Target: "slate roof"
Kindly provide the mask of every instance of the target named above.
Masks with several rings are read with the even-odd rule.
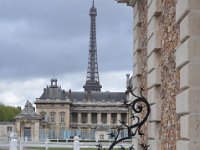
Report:
[[[51,85],[46,87],[46,89],[45,87],[42,95],[41,95],[40,99],[55,99],[66,100],[66,94],[65,90],[63,90],[62,91],[61,86],[57,86],[57,79],[51,79]]]
[[[73,91],[73,93],[70,89],[67,93],[64,89],[63,91],[60,86],[58,88],[57,83],[57,79],[51,79],[51,85],[44,89],[44,91],[40,98],[38,99],[37,100],[35,103],[45,102],[47,100],[59,100],[54,102],[59,102],[61,103],[63,99],[63,102],[67,101],[68,103],[69,99],[72,103],[75,102],[79,102],[92,101],[90,102],[95,103],[114,102],[119,102],[123,103],[126,99],[126,97],[125,92],[110,92],[92,91]]]
[[[103,101],[110,102],[123,102],[126,98],[126,96],[124,92],[104,92],[96,91],[93,91],[89,92],[71,92],[71,95],[70,93],[69,98],[73,101],[80,101],[80,102],[85,100],[89,100],[93,102],[105,102]]]
[[[36,119],[35,120],[41,119],[41,116],[37,114],[36,115],[35,109],[29,101],[27,101],[25,107],[21,112],[20,114],[15,117],[15,119],[34,119],[32,120]]]

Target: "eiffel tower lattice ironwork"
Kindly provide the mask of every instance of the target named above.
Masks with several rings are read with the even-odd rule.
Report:
[[[101,91],[102,86],[100,85],[98,69],[97,52],[96,35],[96,22],[97,10],[94,5],[94,0],[93,0],[93,4],[90,10],[89,14],[91,19],[90,26],[90,35],[89,50],[88,65],[87,72],[87,76],[85,85],[82,87],[86,90],[84,91]]]

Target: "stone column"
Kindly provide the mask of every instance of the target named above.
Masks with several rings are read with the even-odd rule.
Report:
[[[200,125],[199,127],[200,121],[200,99],[199,101],[200,93],[200,49],[199,51],[200,45],[200,0],[189,0],[181,1],[183,0],[178,0],[176,7],[176,20],[179,25],[180,23],[180,45],[176,51],[176,67],[180,72],[180,94],[177,95],[176,100],[176,112],[180,117],[180,135],[181,139],[177,143],[177,150],[195,150],[200,149]]]
[[[159,22],[161,10],[161,0],[153,0],[151,3],[151,0],[148,0],[148,18],[147,23],[148,21],[147,32],[148,43],[147,50],[148,59],[147,61],[148,67],[147,72],[148,70],[148,78],[147,82],[148,92],[147,100],[148,99],[150,104],[154,104],[151,108],[151,112],[149,117],[148,130],[148,140],[152,148],[156,150],[160,149],[159,131],[161,118],[160,103],[159,93],[161,82],[161,70],[159,66],[160,60],[160,55],[159,53],[161,49],[161,39],[159,26]]]
[[[120,122],[118,121],[121,121],[121,114],[119,113],[117,113],[117,123],[119,126]]]
[[[107,116],[107,124],[110,125],[111,125],[111,113],[108,113]]]
[[[101,124],[102,123],[101,120],[101,113],[97,113],[97,124]]]
[[[34,128],[32,129],[34,129],[33,133],[34,135],[34,139],[32,140],[37,141],[39,141],[39,121],[36,121],[34,124]]]
[[[81,124],[81,113],[78,113],[78,124]]]
[[[88,117],[87,121],[88,119],[88,124],[91,124],[91,113],[88,113],[87,117]]]

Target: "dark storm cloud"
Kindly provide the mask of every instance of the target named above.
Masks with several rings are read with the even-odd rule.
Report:
[[[90,25],[89,11],[92,1],[90,0],[11,0],[0,0],[0,55],[0,78],[13,78],[20,77],[24,78],[31,77],[48,76],[65,74],[67,73],[86,72],[88,55],[89,35],[89,23]],[[95,3],[98,12],[97,19],[97,40],[99,67],[100,71],[127,70],[131,70],[131,46],[132,48],[131,37],[132,32],[131,25],[131,9],[122,4],[120,5],[113,0],[96,0]]]

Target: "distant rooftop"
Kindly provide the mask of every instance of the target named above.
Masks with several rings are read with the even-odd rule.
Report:
[[[79,102],[83,101],[87,100],[85,101],[98,102],[120,102],[124,103],[123,102],[126,98],[126,96],[124,92],[102,92],[96,91],[93,91],[89,92],[71,92],[71,95],[70,93],[69,98],[73,101],[79,101]]]
[[[57,84],[57,79],[53,78],[55,79],[51,79],[51,85],[46,87],[46,89],[45,87],[43,93],[40,98],[41,99],[56,99],[65,100],[66,98],[66,94],[65,90],[62,90],[60,85],[59,87]]]
[[[29,101],[27,100],[25,107],[21,112],[20,114],[15,117],[15,119],[36,119],[37,120],[42,118],[37,114],[36,115],[35,109]]]

